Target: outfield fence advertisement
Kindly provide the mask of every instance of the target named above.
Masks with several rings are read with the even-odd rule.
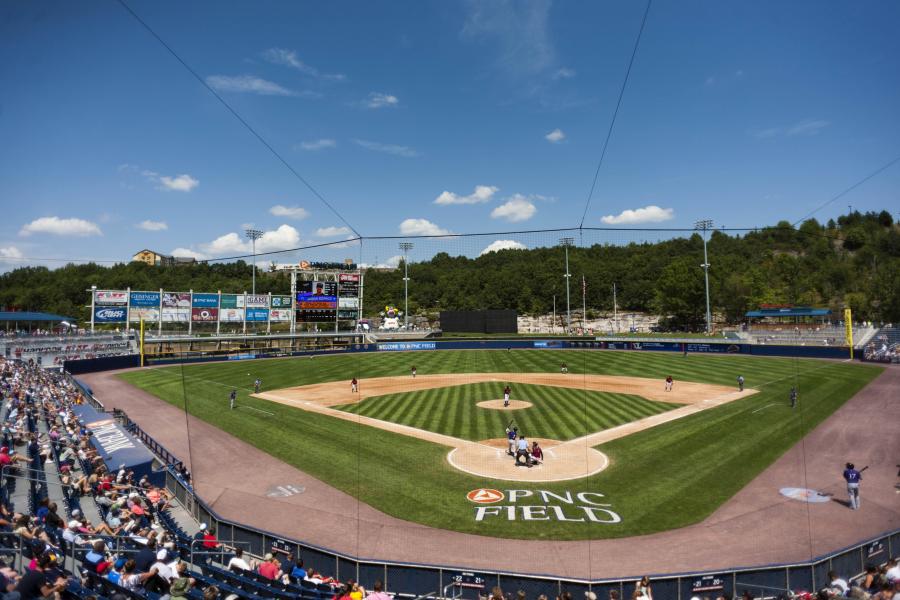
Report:
[[[357,273],[341,273],[326,281],[313,280],[297,282],[297,295],[206,292],[188,292],[123,290],[91,290],[91,324],[155,322],[162,329],[162,323],[186,323],[189,330],[193,324],[244,323],[262,324],[277,323],[290,323],[292,332],[296,323],[317,323],[341,321],[355,321],[360,319],[362,274]]]

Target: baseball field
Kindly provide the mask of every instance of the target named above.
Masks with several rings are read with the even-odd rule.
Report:
[[[345,492],[389,515],[435,527],[498,537],[569,540],[635,536],[684,526],[704,519],[880,373],[881,368],[857,363],[727,355],[717,356],[638,352],[558,350],[471,351],[355,354],[163,367],[123,373],[123,379]],[[545,449],[545,464],[531,468],[516,467],[504,451],[505,428],[511,423],[530,439],[539,439]],[[512,406],[504,409],[501,395],[505,385],[512,386]],[[799,404],[789,407],[790,388],[799,389]],[[230,389],[238,390],[237,409],[229,410]],[[667,374],[676,379],[672,393],[663,389]],[[747,390],[737,392],[736,376],[744,376]],[[350,392],[350,379],[359,379],[359,394]],[[262,379],[260,394],[254,394],[253,381]],[[569,374],[559,373],[562,362],[568,365]],[[410,377],[411,365],[417,366],[418,377]]]

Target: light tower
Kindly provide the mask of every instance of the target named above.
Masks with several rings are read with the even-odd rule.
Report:
[[[699,220],[695,222],[695,229],[702,231],[704,252],[704,263],[700,266],[704,269],[705,283],[706,309],[706,332],[708,336],[711,332],[711,316],[709,292],[708,270],[710,265],[708,261],[707,250],[707,241],[706,234],[708,230],[712,228],[713,224],[712,220],[707,219],[705,220]]]
[[[252,292],[255,296],[255,284],[256,262],[256,240],[262,237],[263,233],[261,230],[249,228],[245,230],[246,237],[250,239],[252,244],[253,263],[252,280]]]
[[[568,248],[574,244],[574,238],[570,237],[564,237],[559,239],[559,244],[564,247],[565,253],[565,273],[564,275],[566,283],[566,301],[567,311],[566,332],[568,335],[571,331],[570,293],[570,286],[569,284],[571,275],[569,271]]]
[[[403,279],[404,283],[404,330],[408,331],[408,284],[409,280],[408,273],[408,252],[413,248],[413,244],[409,242],[402,242],[398,245],[404,254],[404,275]]]

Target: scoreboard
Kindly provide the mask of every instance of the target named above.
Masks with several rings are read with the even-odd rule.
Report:
[[[362,276],[358,273],[339,273],[330,275],[329,281],[317,280],[322,275],[315,275],[316,279],[297,281],[296,288],[296,323],[319,323],[334,322],[344,320],[356,321],[360,316],[361,303],[360,298]]]

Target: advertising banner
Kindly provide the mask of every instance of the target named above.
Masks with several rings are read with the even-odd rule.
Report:
[[[244,295],[242,294],[239,295],[235,294],[222,294],[221,299],[221,308],[244,308]]]
[[[163,307],[161,315],[163,322],[183,322],[185,323],[189,321],[191,316],[191,308],[181,308]]]
[[[132,308],[137,307],[155,307],[158,309],[160,305],[160,292],[149,292],[133,291],[130,295],[130,304]]]
[[[191,306],[190,293],[186,293],[164,292],[162,296],[162,308],[190,308]],[[166,313],[163,310],[163,316]],[[166,320],[165,315],[163,320]]]
[[[358,297],[359,295],[360,276],[357,274],[339,274],[339,296],[344,297]]]
[[[124,306],[122,307],[95,307],[94,312],[94,321],[98,323],[125,322],[127,310]]]
[[[260,308],[246,308],[246,320],[249,322],[264,322],[268,320],[268,309]]]
[[[103,291],[99,290],[95,292],[95,304],[112,305],[123,305],[127,304],[128,298],[128,293],[124,291]]]
[[[158,307],[136,307],[132,306],[129,315],[129,320],[133,322],[138,322],[142,320],[146,322],[158,322],[160,317],[160,309]]]
[[[246,295],[245,304],[245,308],[268,308],[269,304],[268,295]]]
[[[242,322],[244,319],[244,308],[221,308],[219,311],[219,320],[222,322]],[[223,296],[223,305],[224,303],[224,294]]]
[[[338,309],[355,309],[359,308],[359,299],[356,297],[348,297],[340,296],[338,302]]]
[[[377,344],[378,351],[402,351],[425,350],[435,350],[437,347],[435,342],[393,342],[389,343],[381,343]]]
[[[289,309],[292,305],[290,296],[275,296],[273,295],[271,299],[271,308],[284,308]]]
[[[339,310],[337,315],[338,319],[345,320],[355,320],[358,316],[358,311],[355,309],[345,309],[343,310]]]
[[[192,307],[199,308],[218,308],[218,293],[194,293],[192,299]]]
[[[191,309],[191,320],[194,322],[216,322],[218,319],[218,308],[198,308],[196,307]]]
[[[275,322],[285,322],[291,320],[291,311],[288,309],[273,309],[269,311],[269,320]]]

